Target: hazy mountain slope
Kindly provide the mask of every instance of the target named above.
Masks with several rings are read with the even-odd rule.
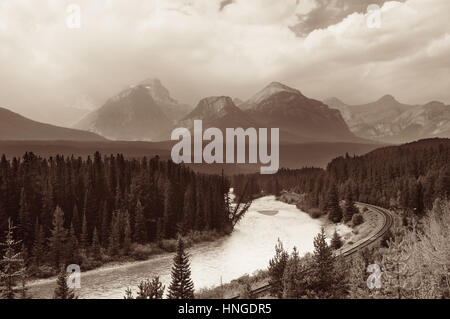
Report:
[[[179,120],[185,116],[192,110],[191,106],[186,104],[180,103],[170,95],[169,91],[162,84],[159,79],[149,79],[142,81],[139,85],[143,86],[148,89],[153,99],[165,115],[174,123],[175,123]]]
[[[187,113],[190,107],[179,103],[171,97],[167,89],[156,79],[149,79],[135,86],[131,86],[110,99],[100,108],[90,113],[77,123],[75,127],[99,133],[111,139],[120,140],[144,140],[151,141],[166,140],[170,138],[170,130],[175,122],[185,114]]]
[[[72,107],[61,106],[55,107],[48,106],[45,112],[42,112],[42,109],[38,108],[34,109],[16,109],[16,112],[23,115],[23,116],[34,120],[40,122],[46,123],[57,126],[68,127],[72,127],[81,119],[88,114],[91,110],[87,109]]]
[[[251,98],[240,106],[249,115],[263,127],[276,127],[280,128],[280,137],[281,141],[298,143],[319,141],[324,142],[338,141],[345,142],[362,142],[363,140],[357,137],[350,131],[340,113],[319,101],[307,98],[300,91],[286,86],[280,83],[273,82],[260,91]]]
[[[0,108],[0,140],[62,140],[85,141],[104,141],[104,138],[94,133],[68,128],[60,127],[31,120],[9,110],[4,108]]]
[[[407,105],[399,102],[389,95],[387,95],[375,102],[362,105],[348,105],[335,98],[329,99],[325,101],[330,107],[340,110],[343,116],[353,133],[359,136],[384,142],[402,143],[420,139],[438,137],[450,137],[450,107],[438,102],[432,102],[425,105]]]

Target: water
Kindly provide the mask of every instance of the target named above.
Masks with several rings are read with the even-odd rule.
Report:
[[[240,221],[231,235],[214,242],[201,244],[190,249],[192,276],[196,289],[206,287],[217,286],[221,282],[226,283],[245,274],[251,274],[257,270],[267,268],[269,260],[274,256],[274,247],[279,237],[282,241],[286,249],[291,250],[295,245],[299,250],[300,254],[313,250],[313,238],[320,230],[320,221],[314,220],[294,206],[277,201],[273,196],[267,196],[254,201],[245,217]],[[128,263],[124,265],[107,267],[83,273],[81,279],[81,288],[76,291],[79,298],[123,298],[125,289],[129,287],[133,288],[143,279],[158,275],[167,287],[170,280],[170,270],[172,262],[173,254],[163,254],[146,261]],[[32,284],[29,291],[33,297],[46,298],[51,298],[55,285],[55,279],[50,280],[43,280]],[[273,216],[257,212],[266,210],[278,210],[277,214]]]

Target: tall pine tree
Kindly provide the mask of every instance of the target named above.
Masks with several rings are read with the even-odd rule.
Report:
[[[15,299],[18,290],[16,287],[19,281],[23,283],[22,290],[25,291],[25,279],[26,274],[24,262],[17,247],[20,245],[20,241],[14,240],[13,233],[14,227],[12,222],[9,218],[8,223],[8,229],[6,232],[6,236],[5,243],[1,245],[5,247],[4,254],[0,262],[0,294],[1,298],[10,299]]]
[[[180,236],[177,243],[177,249],[176,254],[173,260],[172,273],[172,280],[170,285],[168,289],[169,290],[168,297],[170,299],[194,299],[194,286],[193,282],[191,278],[191,273],[189,259],[184,247],[184,243]]]
[[[62,268],[57,278],[57,286],[55,289],[53,299],[77,299],[77,298],[73,289],[69,287],[67,280],[68,279],[68,275],[64,268]]]
[[[269,261],[269,266],[268,270],[270,278],[269,283],[271,286],[271,294],[280,298],[282,297],[284,288],[283,287],[283,278],[286,266],[289,258],[289,254],[284,250],[283,245],[279,238],[275,248],[275,254],[274,258]]]
[[[337,223],[341,221],[343,216],[342,215],[342,211],[339,202],[337,189],[335,184],[332,184],[329,190],[325,206],[325,209],[328,215],[329,221],[330,219],[333,223]]]
[[[59,269],[62,264],[64,264],[65,246],[68,234],[67,229],[64,228],[64,213],[58,205],[55,210],[53,218],[53,226],[51,231],[51,235],[49,239],[49,243],[50,253],[52,258],[52,262],[56,269]]]

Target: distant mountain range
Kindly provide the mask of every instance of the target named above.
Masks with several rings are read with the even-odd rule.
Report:
[[[280,142],[298,143],[313,142],[330,142],[334,141],[347,142],[367,142],[351,133],[340,113],[319,101],[307,98],[297,90],[274,81],[257,93],[251,98],[245,102],[225,96],[203,98],[194,110],[178,123],[179,127],[192,128],[193,120],[202,120],[204,128],[209,127],[226,128],[249,127],[280,128]]]
[[[331,98],[324,101],[331,108],[339,110],[343,116],[351,131],[357,136],[382,142],[395,143],[403,143],[426,138],[443,137],[450,137],[450,106],[444,104],[440,102],[433,102],[423,105],[409,105],[398,102],[392,95],[387,95],[374,102],[362,105],[349,105],[336,98]]]
[[[50,140],[62,140],[85,141],[105,141],[104,138],[94,133],[85,131],[61,127],[34,121],[20,115],[4,108],[0,108],[0,140],[27,140],[31,141]]]
[[[192,129],[194,120],[203,120],[203,129],[214,127],[224,130],[228,128],[280,128],[280,143],[296,144],[301,143],[404,143],[425,138],[442,137],[450,137],[450,107],[440,102],[431,102],[425,105],[411,105],[400,103],[392,95],[387,95],[374,102],[362,105],[349,105],[336,98],[331,98],[323,102],[306,97],[298,90],[277,82],[270,83],[246,101],[226,96],[203,97],[194,109],[187,104],[178,102],[158,79],[149,79],[128,87],[109,99],[98,109],[87,114],[74,125],[74,130],[33,121],[5,109],[0,109],[2,115],[1,119],[0,139],[21,140],[98,140],[104,138],[112,140],[131,141],[168,141],[173,129],[177,127],[185,127]]]
[[[148,79],[136,85],[128,87],[115,96],[106,101],[104,105],[97,110],[90,113],[79,121],[74,127],[94,132],[111,139],[118,140],[132,140],[155,141],[167,139],[170,137],[170,131],[174,124],[186,114],[190,111],[191,107],[187,105],[179,103],[170,96],[169,92],[161,83],[158,79]]]
[[[321,102],[304,96],[301,92],[277,82],[272,82],[240,106],[249,115],[262,127],[276,127],[280,128],[280,139],[285,142],[293,142],[297,143],[310,142],[332,142],[336,141],[345,142],[368,142],[356,136],[350,131],[340,113]]]
[[[208,97],[201,100],[191,112],[189,106],[179,103],[171,97],[169,91],[157,80],[153,79],[142,82],[123,91],[109,100],[99,109],[91,113],[81,120],[75,127],[95,132],[111,139],[118,140],[137,140],[154,141],[169,140],[171,131],[176,127],[183,127],[192,128],[194,120],[202,120],[204,129],[209,127],[226,128],[251,127],[280,128],[280,141],[294,143],[315,142],[369,142],[356,136],[350,131],[340,113],[319,101],[307,98],[299,91],[277,82],[271,83],[246,101],[225,96]]]

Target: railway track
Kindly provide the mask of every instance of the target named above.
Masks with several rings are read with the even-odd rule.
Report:
[[[347,250],[341,252],[341,256],[347,257],[351,256],[363,249],[369,247],[374,244],[377,243],[392,226],[393,224],[393,217],[392,213],[388,210],[380,207],[368,204],[362,203],[356,203],[357,205],[366,207],[380,214],[383,218],[383,223],[379,230],[372,236],[359,244]],[[270,290],[271,286],[270,284],[267,284],[252,290],[252,294],[256,296],[266,292]],[[239,299],[240,295],[230,298],[233,299]]]

